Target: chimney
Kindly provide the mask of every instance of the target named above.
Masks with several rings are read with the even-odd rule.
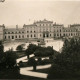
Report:
[[[16,29],[18,29],[18,25],[16,25]]]

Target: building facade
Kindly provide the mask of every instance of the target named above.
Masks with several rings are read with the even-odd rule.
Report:
[[[23,27],[24,28],[18,28],[18,25],[16,25],[16,28],[5,28],[5,26],[4,25],[0,26],[0,40],[18,40],[22,39],[20,40],[25,39],[38,39],[51,38],[55,38],[55,39],[68,37],[71,38],[75,36],[78,36],[79,38],[80,34],[80,24],[75,24],[67,26],[69,27],[64,27],[64,25],[62,24],[57,24],[52,22],[54,21],[49,21],[45,19],[43,20],[37,21],[32,24],[28,25],[24,24]]]
[[[0,25],[0,40],[3,40],[4,38],[4,31],[5,27],[4,24],[2,25]]]

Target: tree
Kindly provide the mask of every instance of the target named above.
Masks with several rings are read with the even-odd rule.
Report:
[[[17,57],[15,52],[13,51],[7,51],[6,53],[5,51],[6,57],[6,66],[9,68],[14,68],[16,65],[16,59]]]
[[[16,50],[21,51],[24,49],[22,45],[18,45],[16,49]]]
[[[37,49],[34,54],[36,57],[45,57],[52,56],[54,53],[54,51],[52,47],[41,47]]]
[[[5,61],[5,56],[4,51],[4,47],[2,43],[2,41],[0,41],[0,67],[1,67],[5,64],[3,64]]]
[[[29,60],[29,55],[33,54],[36,50],[37,48],[38,50],[39,46],[37,46],[34,44],[29,44],[28,48],[26,49],[26,53]]]
[[[49,79],[56,78],[66,78],[79,77],[80,75],[80,67],[79,69],[80,63],[80,40],[78,39],[76,39],[72,38],[71,40],[67,40],[67,38],[64,42],[64,43],[61,54],[58,54],[55,60],[54,60],[53,64],[50,69],[48,77]]]
[[[2,43],[2,41],[0,41],[0,53],[1,55],[4,51],[4,47]]]
[[[35,59],[34,58],[31,58],[28,60],[28,64],[32,66],[33,66],[33,70],[35,71],[36,69],[37,63]]]

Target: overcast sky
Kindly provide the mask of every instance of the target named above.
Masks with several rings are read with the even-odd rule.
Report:
[[[66,25],[65,26],[65,27],[69,24],[80,23],[80,1],[62,1],[56,0],[58,1],[54,0],[5,0],[5,2],[4,3],[0,2],[0,25],[4,24],[9,27],[13,27],[10,25],[13,25],[15,27],[16,24],[20,25],[21,28],[23,24],[29,24],[35,22],[33,21],[42,20],[45,18],[48,20],[50,20],[57,23],[62,24]]]

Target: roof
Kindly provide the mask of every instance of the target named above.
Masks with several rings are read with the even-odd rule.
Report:
[[[30,26],[28,27],[36,26],[36,24],[32,24],[28,25],[24,24],[23,27]]]
[[[34,22],[36,23],[53,23],[53,21],[49,21],[45,19],[44,20],[40,21],[42,20],[38,21]]]
[[[63,26],[63,24],[53,24],[53,26]]]
[[[80,26],[80,24],[73,24],[71,25],[69,26],[71,27]]]
[[[19,29],[13,28],[6,28],[5,31],[24,31],[24,29],[22,28],[17,28]]]

